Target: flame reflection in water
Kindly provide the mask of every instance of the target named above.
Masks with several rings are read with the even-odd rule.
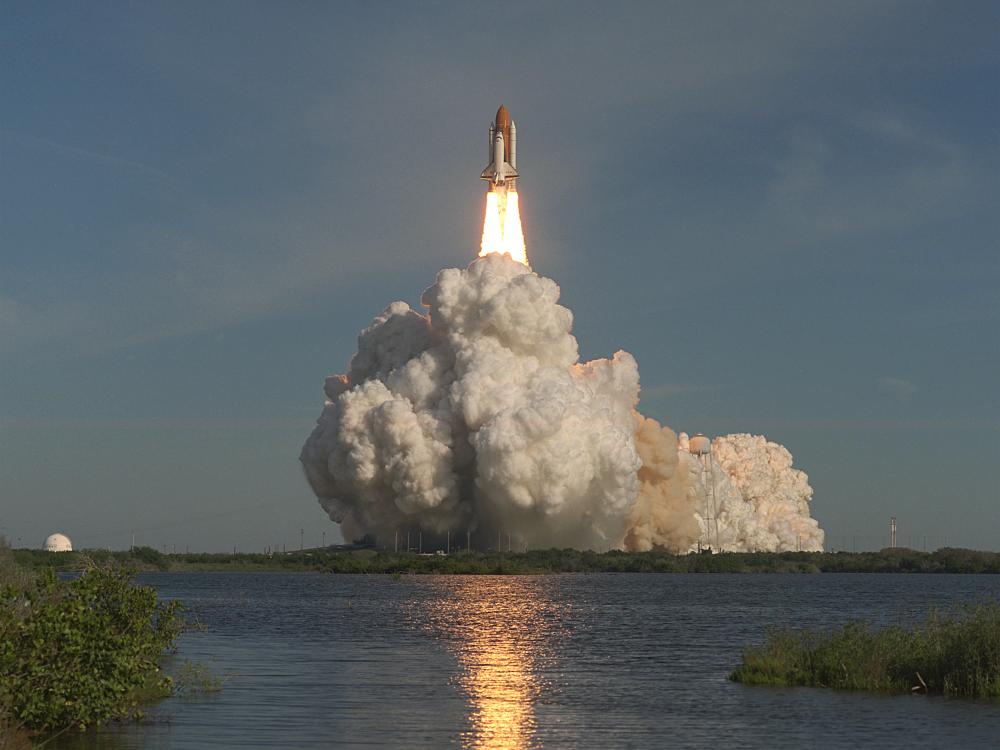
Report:
[[[561,634],[563,614],[532,577],[449,577],[434,580],[437,596],[412,604],[426,610],[414,616],[434,637],[444,641],[457,657],[461,670],[456,681],[469,699],[469,727],[462,735],[462,746],[494,750],[538,747],[535,706],[544,690],[549,691],[540,674],[547,663],[550,643]]]

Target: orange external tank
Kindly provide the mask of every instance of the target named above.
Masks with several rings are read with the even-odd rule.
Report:
[[[504,141],[504,160],[510,162],[511,134],[511,121],[509,113],[505,106],[501,105],[497,111],[495,121],[496,132],[502,133]]]

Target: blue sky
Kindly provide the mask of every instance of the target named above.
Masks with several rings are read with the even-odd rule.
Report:
[[[0,38],[0,532],[30,547],[60,529],[81,545],[127,547],[133,529],[138,543],[190,549],[250,549],[338,538],[302,479],[297,454],[321,407],[324,375],[345,370],[359,329],[394,298],[415,304],[441,267],[466,265],[478,248],[487,123],[501,101],[517,119],[523,213],[532,266],[559,283],[587,359],[626,349],[638,358],[644,390],[640,409],[682,431],[762,433],[788,446],[816,490],[812,509],[836,546],[880,546],[894,513],[901,540],[1000,549],[1000,304],[1000,11],[991,3],[421,3],[87,3],[7,3]]]

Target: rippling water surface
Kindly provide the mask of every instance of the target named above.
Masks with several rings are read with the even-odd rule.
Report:
[[[1000,704],[936,698],[875,696],[810,689],[747,688],[727,681],[744,644],[761,641],[764,626],[829,627],[860,616],[880,623],[911,622],[932,607],[1000,592],[998,576],[625,574],[488,577],[484,576],[339,576],[316,574],[145,574],[140,581],[155,586],[162,596],[182,599],[206,626],[204,631],[184,635],[177,658],[200,661],[227,678],[222,692],[193,699],[171,699],[158,704],[149,723],[60,739],[57,747],[148,748],[252,747],[306,748],[359,746],[507,748],[576,747],[679,747],[844,748],[919,745],[931,747],[996,747],[1000,742]]]

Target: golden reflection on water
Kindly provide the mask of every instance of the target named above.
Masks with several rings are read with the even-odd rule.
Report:
[[[548,657],[549,645],[558,634],[560,614],[537,580],[521,577],[451,577],[434,581],[440,588],[439,595],[420,604],[430,610],[420,619],[456,653],[461,669],[456,681],[469,698],[469,729],[461,734],[463,747],[497,750],[538,747],[535,708],[544,686],[539,674]]]

